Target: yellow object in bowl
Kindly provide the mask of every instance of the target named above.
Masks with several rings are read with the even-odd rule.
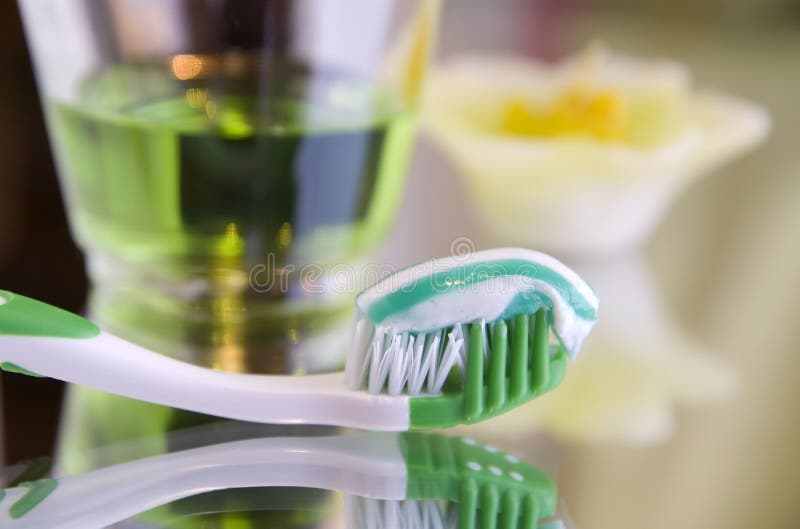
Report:
[[[763,140],[769,129],[769,116],[760,106],[716,92],[696,91],[687,68],[675,62],[638,59],[612,53],[601,47],[592,47],[578,56],[553,65],[513,56],[462,57],[433,70],[424,107],[424,124],[462,173],[476,209],[499,243],[525,245],[556,251],[600,253],[632,246],[644,240],[656,227],[677,194],[698,177]]]

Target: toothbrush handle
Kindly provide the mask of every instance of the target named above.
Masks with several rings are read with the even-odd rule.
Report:
[[[36,494],[31,492],[36,485],[6,490],[5,502],[0,499],[0,527],[11,529],[100,529],[161,505],[205,491],[242,488],[283,486],[320,488],[371,497],[376,496],[388,499],[403,499],[406,492],[406,465],[396,438],[364,434],[338,437],[263,438],[215,445],[152,457],[57,480],[42,480],[50,484],[46,497],[36,504],[24,499]]]
[[[179,361],[154,352],[102,331],[89,321],[78,316],[25,297],[0,291],[0,298],[6,301],[0,305],[0,366],[8,370],[49,377],[127,397],[197,412],[248,421],[279,424],[320,424],[395,431],[407,431],[409,424],[408,396],[392,397],[349,390],[345,385],[342,373],[305,376],[250,375],[220,372]]]

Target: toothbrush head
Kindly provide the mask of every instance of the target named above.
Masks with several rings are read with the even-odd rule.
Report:
[[[407,497],[414,499],[442,499],[461,504],[462,517],[479,509],[488,518],[494,518],[500,510],[510,509],[525,519],[530,517],[534,520],[549,518],[555,514],[558,496],[555,484],[552,479],[540,470],[490,445],[483,445],[468,438],[411,432],[403,435],[402,446],[409,474]]]
[[[388,527],[459,529],[494,527],[508,529],[556,528],[558,522],[543,522],[556,515],[558,497],[555,483],[545,473],[494,447],[482,445],[470,439],[412,432],[400,435],[401,447],[408,471],[406,499],[400,500],[377,499],[355,496],[346,497],[349,522],[347,526],[353,529]]]
[[[591,288],[574,272],[552,257],[531,250],[509,248],[491,250],[426,262],[398,271],[358,295],[353,344],[346,363],[346,376],[349,387],[368,390],[372,394],[410,395],[411,428],[433,428],[480,421],[503,412],[556,387],[564,377],[567,357],[575,358],[597,318],[598,300]]]

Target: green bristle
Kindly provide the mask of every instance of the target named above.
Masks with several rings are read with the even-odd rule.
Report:
[[[469,333],[468,350],[466,364],[466,373],[464,389],[464,414],[467,420],[475,420],[482,414],[484,405],[484,355],[483,324],[471,324]]]
[[[528,390],[528,370],[529,342],[528,338],[529,330],[529,315],[522,314],[516,317],[514,323],[514,330],[512,341],[511,361],[510,366],[511,370],[510,375],[511,380],[510,389],[510,400],[514,401],[524,395]]]
[[[514,490],[507,490],[503,498],[503,508],[501,529],[516,529],[519,517],[520,505],[519,495]]]
[[[534,494],[529,494],[523,501],[522,515],[521,522],[518,527],[521,529],[534,529],[537,527],[540,514],[540,508],[538,500]]]
[[[480,515],[481,521],[480,525],[481,529],[496,529],[496,525],[499,509],[499,496],[497,488],[495,486],[490,484],[483,487],[481,497]]]
[[[494,416],[550,390],[561,382],[565,373],[567,356],[563,348],[550,345],[550,325],[547,309],[541,309],[532,315],[523,315],[490,323],[472,323],[467,326],[466,367],[463,376],[459,369],[452,369],[442,395],[413,397],[410,402],[412,429],[442,427],[460,423],[473,423]],[[489,350],[484,349],[488,343]]]
[[[460,500],[459,505],[459,529],[474,529],[476,521],[476,513],[478,505],[478,501],[479,491],[476,482],[472,479],[464,479],[462,483]]]
[[[514,401],[527,395],[531,392],[541,391],[547,385],[549,378],[549,333],[546,309],[540,309],[534,316],[534,329],[532,337],[530,333],[530,315],[519,315],[508,322],[498,321],[492,327],[490,343],[488,379],[488,399],[486,408],[491,412],[505,405],[507,395],[509,400]],[[483,340],[475,338],[483,326],[474,323],[470,330],[470,347],[467,370],[477,374],[478,369],[472,369],[470,365],[474,359],[481,358],[473,348],[477,340],[482,348]],[[473,394],[468,397],[465,412],[468,418],[481,406],[477,403],[478,395]],[[506,385],[508,338],[508,326],[512,327],[511,340],[511,356],[509,373],[510,385]],[[474,381],[464,389],[478,387]]]
[[[531,364],[532,372],[531,389],[535,392],[542,390],[547,385],[549,377],[549,336],[547,318],[547,314],[545,310],[539,310],[534,317],[535,321],[533,339],[533,344],[531,348]]]
[[[507,347],[508,343],[507,334],[507,327],[504,321],[500,321],[492,327],[492,349],[490,357],[488,388],[488,408],[490,412],[500,408],[506,401],[506,397],[507,387],[506,383],[507,377]]]

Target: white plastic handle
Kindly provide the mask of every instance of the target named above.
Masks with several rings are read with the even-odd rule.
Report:
[[[343,373],[301,376],[255,375],[226,373],[196,366],[161,355],[102,331],[97,337],[85,339],[0,335],[0,362],[10,362],[31,372],[127,397],[187,410],[245,421],[279,424],[320,424],[388,431],[406,431],[409,426],[409,398],[405,396],[392,397],[351,390],[345,386]]]

